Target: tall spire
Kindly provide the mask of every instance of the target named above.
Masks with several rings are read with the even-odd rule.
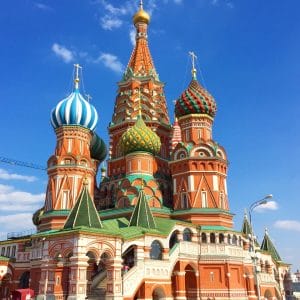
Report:
[[[191,56],[192,64],[192,69],[191,74],[192,72],[192,77],[195,81],[197,79],[197,75],[196,77],[197,71],[195,67],[195,61],[197,58],[197,57],[193,51],[190,51],[189,54]]]
[[[79,64],[74,64],[75,74],[74,84],[75,86],[75,90],[78,90],[79,88],[79,84],[80,80],[79,75],[79,69],[83,69],[82,68]]]

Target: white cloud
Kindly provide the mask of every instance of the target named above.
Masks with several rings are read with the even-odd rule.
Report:
[[[42,3],[37,2],[33,4],[35,5],[34,6],[39,9],[41,10],[48,11],[52,11],[53,9],[49,6]]]
[[[20,180],[30,182],[36,181],[38,179],[34,176],[27,176],[13,173],[9,173],[5,170],[0,168],[0,179],[7,180]]]
[[[106,30],[113,30],[113,29],[121,27],[123,23],[123,21],[117,17],[109,15],[105,15],[105,16],[101,18],[101,27]]]
[[[119,61],[118,57],[112,54],[108,53],[103,53],[93,62],[98,63],[103,63],[103,65],[115,72],[118,73],[122,73],[124,69],[124,68],[123,64]]]
[[[136,42],[136,30],[133,28],[131,28],[129,32],[129,34],[130,40],[133,46],[135,46]]]
[[[268,201],[266,204],[260,205],[253,209],[257,212],[261,213],[266,211],[267,210],[276,210],[278,209],[278,205],[276,201]]]
[[[300,233],[300,221],[292,220],[279,220],[275,222],[274,227],[287,230],[294,231],[299,231]]]
[[[101,0],[100,2],[106,12],[100,19],[100,23],[102,28],[106,30],[112,30],[120,27],[124,24],[123,23],[122,19],[120,17],[130,14],[133,14],[135,8],[132,1],[127,1],[122,5],[118,7],[116,7],[104,0]]]
[[[174,3],[176,4],[180,4],[184,1],[182,0],[174,0]]]
[[[0,226],[1,230],[0,235],[0,240],[4,240],[7,239],[7,233],[14,232],[20,232],[29,230],[34,229],[34,226],[32,222],[32,213],[17,213],[19,214],[14,214],[3,216],[1,216],[0,221]]]
[[[61,45],[57,44],[59,43],[54,43],[52,46],[52,51],[66,63],[69,63],[74,60],[75,54],[75,53],[68,49],[65,46]]]
[[[37,209],[42,206],[45,198],[45,193],[36,194],[28,193],[30,192],[16,190],[13,186],[11,186],[0,184],[0,203],[1,211],[22,211],[24,212],[29,211],[33,211]],[[1,221],[4,216],[1,216]]]

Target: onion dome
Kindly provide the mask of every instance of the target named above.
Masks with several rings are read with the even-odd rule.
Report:
[[[196,76],[195,61],[194,61],[196,57],[194,53],[190,51],[190,54],[192,57],[193,66],[192,71],[192,80],[187,88],[181,95],[177,100],[175,106],[175,113],[176,117],[180,117],[185,115],[194,114],[206,114],[210,116],[210,117],[214,117],[216,113],[217,108],[216,103],[213,97],[207,90],[203,88],[197,80]]]
[[[51,114],[51,122],[54,129],[64,125],[77,125],[82,126],[89,129],[93,131],[97,124],[98,118],[98,114],[94,106],[89,103],[79,92],[79,83],[78,70],[80,67],[79,65],[75,65],[76,70],[75,87],[74,91],[66,98],[60,101],[52,111]]]
[[[144,2],[140,1],[140,8],[138,12],[133,16],[133,23],[135,24],[139,22],[140,22],[144,23],[149,24],[150,20],[150,16],[149,15],[146,11],[144,11],[143,7],[143,3]]]
[[[90,148],[91,156],[92,158],[97,160],[100,162],[101,162],[106,158],[107,154],[107,149],[105,144],[103,140],[95,133],[94,133],[91,141]]]
[[[149,128],[147,126],[140,115],[139,115],[137,120],[134,126],[128,129],[122,136],[120,140],[120,144],[121,152],[125,155],[137,151],[142,151],[149,152],[155,155],[159,152],[161,146],[161,142],[159,136]]]

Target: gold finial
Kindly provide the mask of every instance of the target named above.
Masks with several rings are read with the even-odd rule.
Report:
[[[189,51],[189,55],[191,56],[192,64],[192,78],[196,80],[197,79],[196,75],[197,71],[195,67],[195,61],[197,58],[197,57],[193,51]]]
[[[83,69],[82,68],[79,64],[74,64],[75,72],[75,80],[74,78],[75,89],[78,89],[79,87],[79,81],[80,83],[79,74],[79,69]]]
[[[142,178],[141,189],[142,191],[144,188],[144,182]]]
[[[137,13],[133,16],[133,23],[135,24],[140,22],[144,23],[149,24],[150,20],[150,18],[149,14],[145,11],[144,12],[143,6],[143,2],[144,1],[140,0],[139,9]]]
[[[84,186],[88,186],[89,182],[88,178],[87,177],[86,175],[83,180],[83,184]]]

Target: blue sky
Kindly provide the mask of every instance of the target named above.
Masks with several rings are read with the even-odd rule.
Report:
[[[173,102],[189,83],[191,67],[187,52],[193,50],[198,56],[199,79],[214,96],[218,105],[214,128],[214,139],[226,148],[230,163],[228,177],[228,183],[231,211],[235,213],[235,228],[240,228],[244,210],[253,202],[270,193],[274,194],[274,201],[267,207],[253,213],[256,233],[261,240],[266,226],[284,261],[294,263],[294,268],[300,267],[300,208],[298,192],[300,185],[300,141],[299,136],[300,54],[300,20],[298,15],[300,4],[298,0],[279,1],[243,0],[145,0],[145,8],[153,14],[149,30],[150,49],[161,80],[166,83],[165,91],[170,115],[173,116]],[[1,156],[45,165],[55,146],[55,135],[49,121],[50,110],[71,91],[73,64],[78,62],[83,66],[84,92],[89,93],[100,117],[96,132],[107,141],[107,127],[111,118],[117,86],[132,50],[132,27],[131,18],[136,9],[138,1],[97,0],[62,0],[56,1],[36,0],[7,0],[2,3],[0,19],[1,116],[0,120]],[[42,205],[47,181],[46,172],[4,164],[0,164],[0,236],[5,236],[6,232],[23,230],[32,228],[31,213]]]

